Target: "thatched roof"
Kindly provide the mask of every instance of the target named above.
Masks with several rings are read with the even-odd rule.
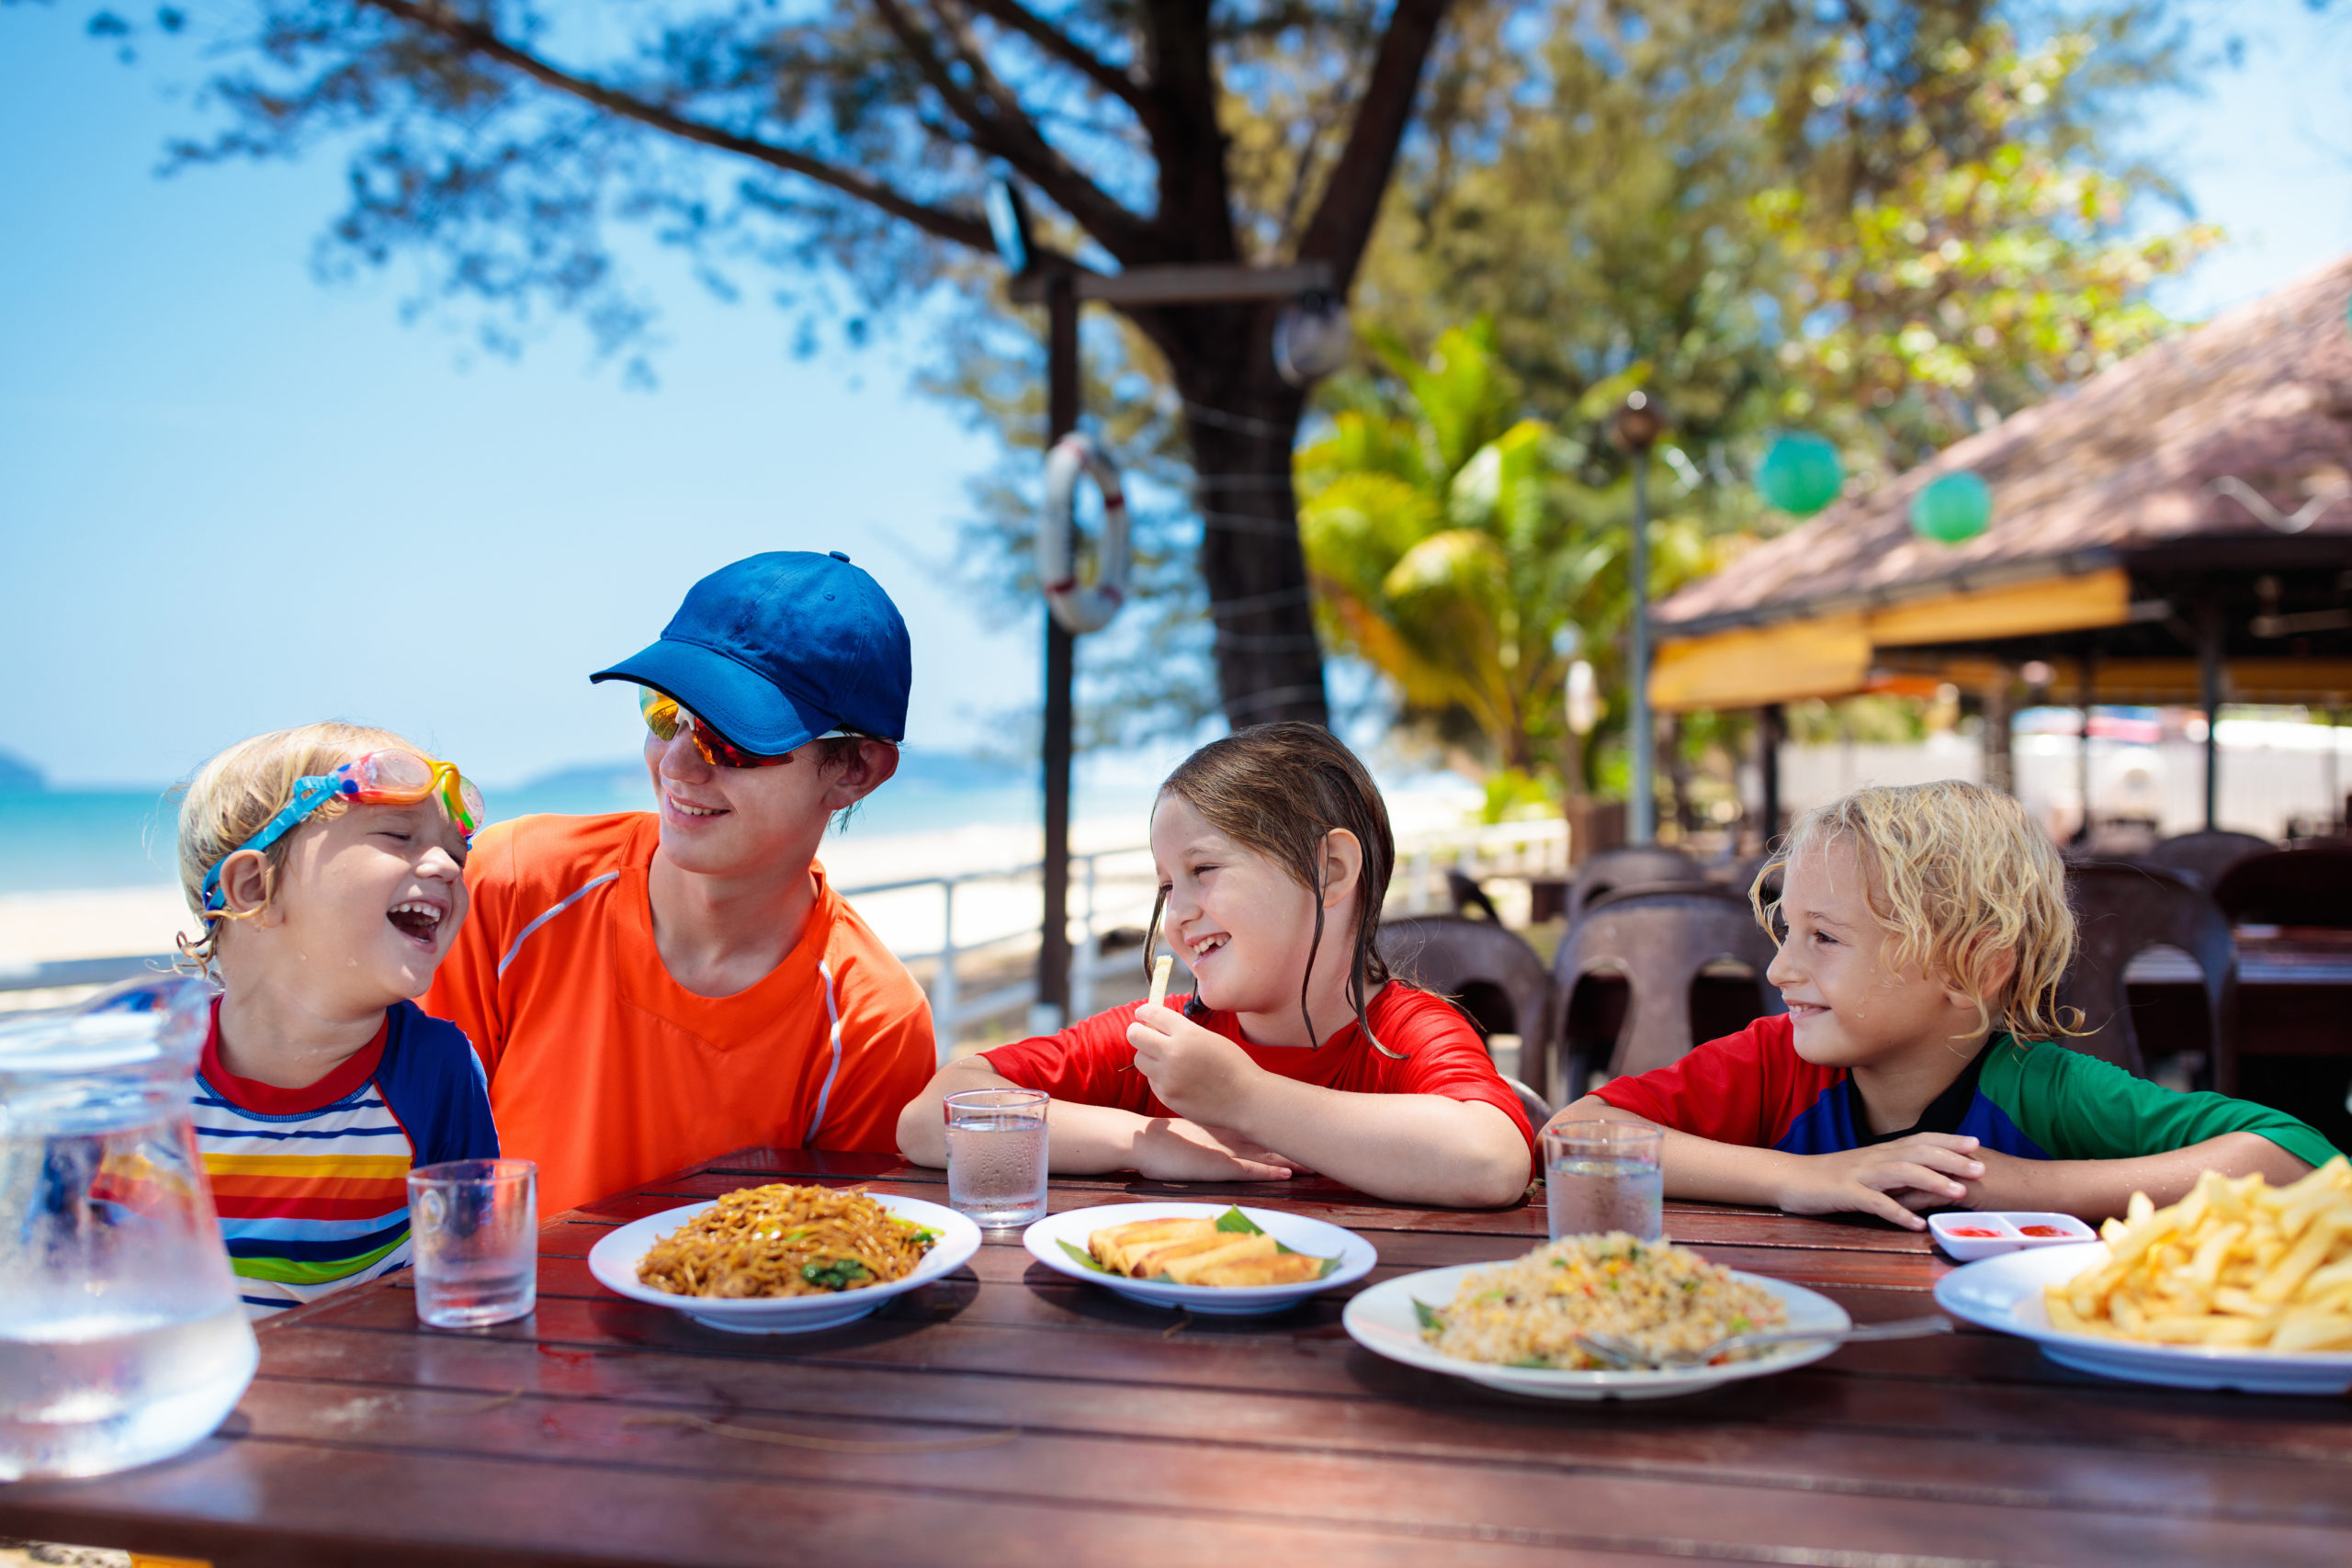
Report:
[[[2167,558],[2184,566],[2183,545],[2199,560],[2231,539],[2276,544],[2283,536],[2222,480],[2247,486],[2280,517],[2318,507],[2301,535],[2306,545],[2352,553],[2352,255],[2346,255],[2270,296],[2130,358],[2045,404],[2019,412],[1868,494],[1850,498],[1668,600],[1655,612],[1660,633],[1669,638]],[[1938,476],[1971,468],[1992,489],[1995,518],[1984,535],[1956,547],[1920,538],[1908,524],[1913,497]]]

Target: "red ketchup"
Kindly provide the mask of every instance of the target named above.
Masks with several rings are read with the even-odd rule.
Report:
[[[1992,1229],[1948,1227],[1945,1234],[1952,1237],[1968,1238],[1996,1238],[2000,1233]],[[2022,1234],[2030,1235],[2048,1232],[2048,1226],[2026,1229]]]
[[[2061,1227],[2044,1224],[2019,1226],[2019,1234],[2026,1236],[2040,1237],[2064,1237],[2073,1234]]]

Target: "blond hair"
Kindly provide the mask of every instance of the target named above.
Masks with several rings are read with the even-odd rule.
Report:
[[[323,773],[368,750],[414,747],[388,730],[329,721],[260,735],[234,744],[210,759],[185,787],[179,813],[177,854],[184,895],[205,929],[200,939],[178,938],[182,958],[202,970],[212,966],[225,922],[258,915],[262,909],[206,911],[201,888],[208,873],[257,833],[293,799],[299,779]],[[266,863],[262,908],[271,900],[295,834],[289,831],[263,852]],[[331,819],[347,808],[343,799],[330,798],[320,805],[311,820]]]
[[[2078,1032],[2060,1018],[2056,988],[2074,954],[2077,927],[2066,896],[2064,865],[2048,838],[2012,795],[1960,780],[1913,785],[1865,787],[1805,813],[1760,868],[1749,895],[1758,918],[1775,937],[1780,899],[1764,897],[1765,880],[1807,849],[1849,837],[1860,859],[1871,910],[1895,940],[1885,962],[1897,971],[1913,967],[1969,995],[1988,1031],[1995,1024],[2021,1040]],[[2005,955],[2015,960],[2008,976],[2000,977]]]

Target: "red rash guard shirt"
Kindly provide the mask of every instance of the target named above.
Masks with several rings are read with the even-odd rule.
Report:
[[[1476,1032],[1451,1004],[1430,993],[1394,980],[1385,985],[1367,1010],[1374,1031],[1385,1052],[1375,1049],[1353,1021],[1316,1049],[1256,1045],[1243,1038],[1236,1013],[1193,1009],[1191,998],[1171,997],[1166,1004],[1202,1026],[1238,1043],[1255,1064],[1276,1076],[1328,1089],[1358,1093],[1427,1094],[1494,1105],[1510,1116],[1533,1152],[1534,1134],[1514,1093],[1497,1072]],[[1148,1117],[1177,1117],[1156,1095],[1142,1072],[1127,1071],[1135,1056],[1125,1032],[1143,1002],[1139,1000],[1090,1017],[1055,1034],[1024,1040],[980,1054],[999,1075],[1017,1086],[1046,1090],[1059,1100],[1119,1108]]]

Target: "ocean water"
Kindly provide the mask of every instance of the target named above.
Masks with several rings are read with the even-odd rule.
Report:
[[[148,789],[0,791],[0,894],[175,884],[176,791]],[[1035,823],[1041,814],[1041,790],[1027,770],[981,760],[909,751],[897,776],[862,805],[836,833],[850,840],[984,825]],[[564,770],[522,784],[482,791],[492,821],[542,812],[588,814],[651,808],[654,800],[640,762]],[[1081,781],[1076,808],[1080,817],[1133,811],[1140,842],[1151,790],[1126,783],[1091,790]]]

